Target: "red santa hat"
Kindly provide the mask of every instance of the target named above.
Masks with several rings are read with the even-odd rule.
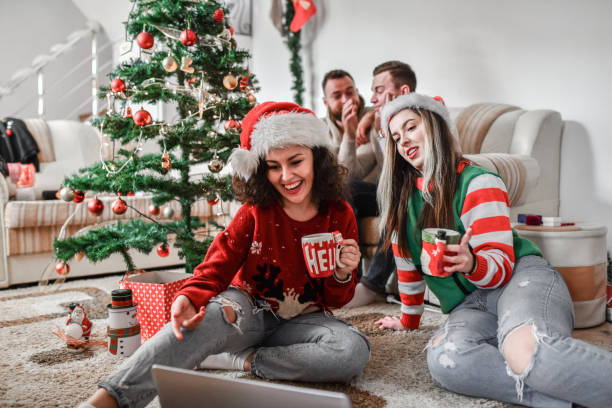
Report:
[[[318,146],[331,149],[331,141],[328,135],[328,130],[324,122],[318,119],[312,111],[290,102],[265,102],[251,109],[242,121],[242,130],[240,138],[241,146],[233,150],[229,158],[230,163],[234,174],[248,181],[251,176],[255,174],[261,158],[264,158],[270,149],[295,145],[299,145],[312,148]]]

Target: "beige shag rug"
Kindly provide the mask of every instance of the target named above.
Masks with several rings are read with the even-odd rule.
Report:
[[[96,347],[80,352],[68,351],[64,342],[51,332],[55,326],[65,325],[70,302],[77,302],[84,305],[93,324],[92,337],[104,340],[107,318],[106,306],[110,301],[110,291],[116,288],[120,275],[100,278],[74,280],[42,290],[37,286],[0,290],[0,351],[0,407],[74,407],[87,398],[96,388],[96,383],[122,362],[122,358],[109,354],[105,347]],[[399,314],[399,305],[377,304],[369,306],[339,311],[335,313],[350,321],[368,335],[372,349],[371,358],[362,375],[350,385],[316,384],[310,386],[344,392],[352,398],[354,407],[450,407],[505,407],[509,406],[498,402],[461,396],[436,387],[430,378],[423,349],[435,329],[447,318],[437,312],[425,311],[420,330],[409,332],[379,331],[372,323],[385,314]],[[159,407],[156,399],[149,407]],[[234,376],[244,374],[222,373]]]

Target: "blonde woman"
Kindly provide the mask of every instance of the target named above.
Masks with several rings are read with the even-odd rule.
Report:
[[[433,337],[428,346],[427,359],[431,376],[439,386],[458,393],[535,407],[571,407],[573,402],[590,407],[609,407],[611,399],[612,353],[571,337],[573,326],[573,305],[566,285],[560,274],[543,258],[538,248],[528,240],[519,237],[510,225],[508,193],[500,176],[472,164],[462,156],[457,139],[456,129],[442,101],[420,94],[401,95],[385,105],[382,111],[381,125],[387,137],[386,158],[378,189],[378,198],[381,208],[381,228],[386,226],[385,247],[392,246],[397,264],[401,301],[401,317],[385,317],[377,322],[381,327],[399,330],[418,329],[423,307],[423,297],[426,285],[440,299],[442,311],[449,314],[447,322]],[[462,235],[461,243],[447,246],[446,250],[457,254],[444,256],[446,277],[428,275],[428,268],[421,268],[421,230],[430,227],[454,229]]]

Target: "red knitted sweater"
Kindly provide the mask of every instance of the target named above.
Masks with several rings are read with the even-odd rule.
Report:
[[[230,285],[240,287],[255,297],[265,299],[280,317],[288,319],[307,311],[342,307],[353,297],[357,273],[353,270],[353,279],[347,283],[340,283],[333,278],[311,278],[308,274],[301,248],[301,236],[314,233],[340,231],[343,237],[358,240],[356,220],[350,207],[345,201],[333,201],[328,203],[328,210],[305,222],[296,221],[290,218],[278,204],[265,208],[245,203],[238,211],[227,228],[215,238],[203,262],[194,271],[194,276],[183,285],[176,295],[186,295],[198,310]]]

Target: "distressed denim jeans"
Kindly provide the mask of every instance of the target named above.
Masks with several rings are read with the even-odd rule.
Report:
[[[504,286],[493,290],[478,289],[466,297],[450,314],[445,326],[436,333],[432,339],[442,335],[441,341],[434,346],[431,341],[428,347],[427,359],[430,372],[435,382],[442,387],[458,393],[533,407],[571,407],[571,401],[589,407],[611,407],[612,400],[612,353],[572,337],[573,323],[573,305],[566,285],[561,275],[540,256],[527,256],[517,260],[511,281]],[[507,364],[501,351],[506,337],[514,330],[525,325],[532,325],[536,342],[535,351],[528,366],[523,373],[514,373]]]
[[[318,382],[348,382],[361,373],[369,358],[370,348],[367,338],[351,325],[323,312],[304,314],[288,320],[278,318],[264,301],[252,301],[241,289],[229,288],[210,301],[206,308],[205,317],[195,330],[183,330],[184,338],[181,342],[173,334],[171,324],[167,324],[154,336],[145,343],[107,378],[97,385],[106,389],[118,402],[120,407],[144,407],[155,397],[156,391],[151,372],[152,365],[157,364],[190,369],[195,367],[209,355],[224,352],[237,352],[250,347],[256,347],[251,364],[251,373],[263,378]],[[231,306],[236,313],[236,322],[229,322],[222,306]]]

